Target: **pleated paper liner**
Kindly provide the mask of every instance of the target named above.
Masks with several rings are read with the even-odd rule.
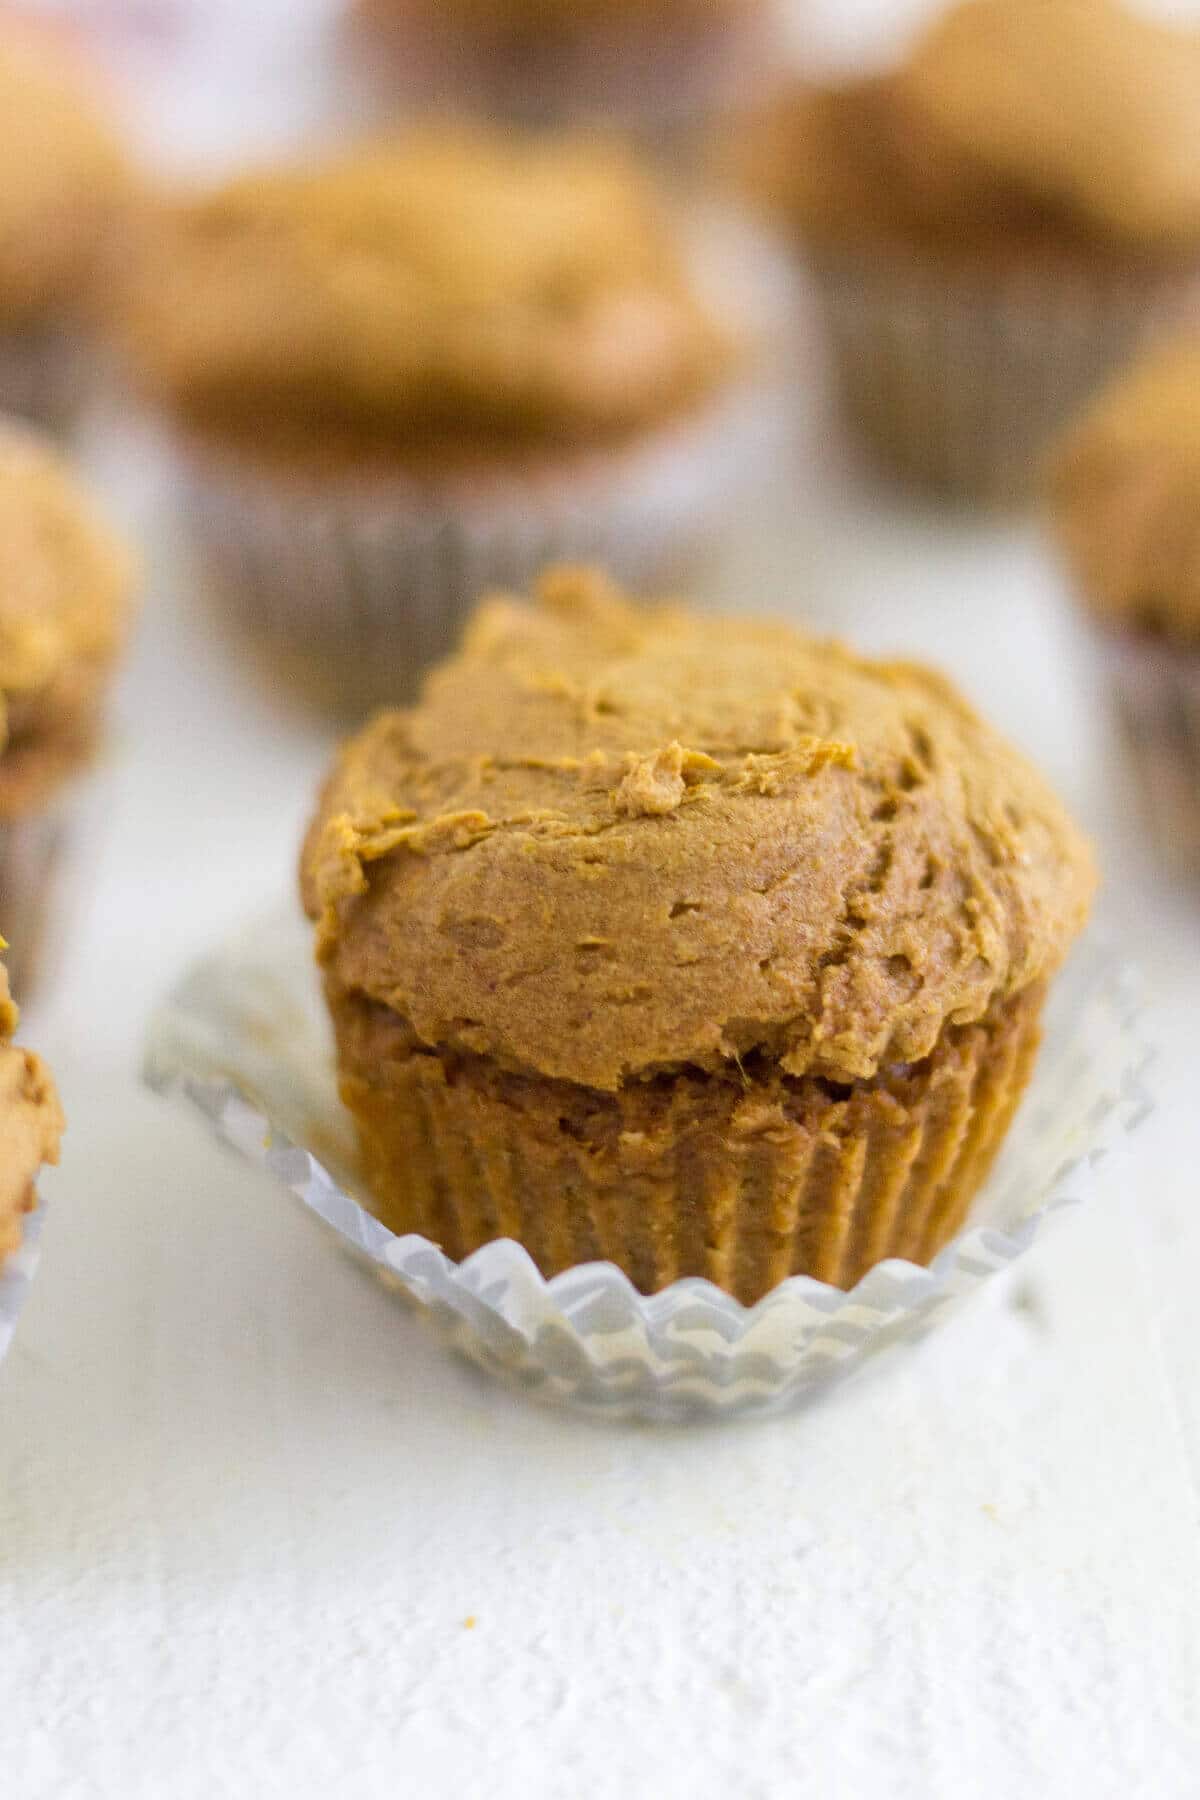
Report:
[[[13,414],[60,436],[70,430],[91,392],[91,370],[89,353],[76,327],[50,322],[0,328],[0,414]]]
[[[431,111],[469,117],[485,116],[534,127],[584,125],[636,133],[654,144],[675,148],[718,118],[760,103],[782,66],[780,28],[771,0],[752,0],[724,19],[698,8],[692,21],[658,21],[652,4],[629,17],[554,40],[546,29],[538,40],[506,46],[441,18],[434,0],[358,0],[348,14],[348,44],[376,112]]]
[[[1093,634],[1101,670],[1110,687],[1126,747],[1133,764],[1145,818],[1163,858],[1182,877],[1200,880],[1200,647],[1181,646],[1097,627]]]
[[[186,509],[202,555],[216,576],[222,596],[257,637],[317,663],[337,697],[357,705],[411,698],[425,669],[451,648],[479,594],[497,587],[525,589],[548,563],[598,562],[626,587],[643,592],[678,584],[715,540],[737,496],[770,456],[779,414],[758,389],[742,390],[635,445],[513,469],[447,477],[443,483],[386,471],[310,477],[189,440],[182,442]]]
[[[701,1277],[685,1277],[646,1297],[612,1264],[587,1261],[546,1281],[527,1252],[511,1239],[497,1239],[458,1264],[419,1233],[397,1236],[365,1209],[351,1117],[338,1100],[329,1025],[312,965],[309,927],[291,908],[258,923],[196,966],[153,1021],[144,1068],[150,1086],[202,1112],[218,1136],[249,1161],[270,1171],[391,1287],[409,1297],[471,1359],[537,1397],[612,1416],[675,1419],[774,1411],[792,1405],[887,1347],[922,1336],[960,1299],[1027,1249],[1051,1213],[1092,1197],[1114,1166],[1106,1157],[1151,1110],[1138,982],[1108,949],[1085,943],[1053,986],[1036,1073],[1001,1155],[964,1224],[927,1269],[892,1254],[846,1290],[806,1275],[787,1278],[750,1308]]]
[[[954,498],[1001,503],[1018,501],[1031,490],[1047,447],[1099,387],[1125,364],[1150,336],[1200,306],[1200,273],[1149,275],[1058,271],[964,275],[893,258],[868,259],[822,251],[810,259],[844,410],[853,430],[883,469],[906,483]]]
[[[1041,986],[1001,1005],[975,1026],[951,1027],[927,1061],[840,1091],[815,1077],[783,1085],[768,1078],[688,1074],[633,1085],[620,1098],[580,1092],[567,1083],[508,1074],[483,1057],[379,1059],[371,1034],[357,1029],[370,1014],[353,995],[335,1003],[342,1095],[358,1122],[374,1212],[398,1235],[420,1232],[458,1261],[500,1236],[519,1240],[547,1278],[590,1260],[616,1262],[646,1294],[685,1276],[703,1276],[751,1305],[787,1277],[806,1274],[846,1289],[889,1255],[927,1263],[956,1232],[1012,1117],[1033,1063],[1044,991]]]
[[[47,813],[16,821],[0,822],[0,934],[9,941],[5,959],[14,996],[22,1004],[28,1003],[48,943],[52,941],[53,920],[61,900],[67,849],[71,831],[71,808],[56,803]]]

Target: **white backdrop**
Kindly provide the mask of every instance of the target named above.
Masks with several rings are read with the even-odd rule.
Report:
[[[1200,904],[1162,880],[1149,857],[1072,612],[1033,526],[945,517],[872,488],[837,452],[814,396],[804,471],[789,471],[704,586],[727,605],[778,610],[873,646],[933,657],[1042,762],[1097,835],[1109,879],[1099,925],[1138,956],[1157,1003],[1159,1109],[1097,1207],[1075,1217],[943,1333],[800,1416],[765,1425],[691,1432],[594,1425],[538,1411],[457,1364],[325,1242],[289,1202],[136,1087],[145,1013],[195,952],[284,891],[329,733],[266,687],[189,572],[152,432],[119,414],[90,434],[88,466],[148,548],[146,612],[121,692],[102,834],[65,957],[26,1029],[58,1069],[71,1122],[63,1169],[49,1184],[44,1263],[0,1385],[0,1680],[5,1726],[0,1792],[14,1800],[188,1800],[411,1796],[847,1796],[854,1800],[1185,1797],[1200,1792],[1200,1444],[1196,1084]],[[200,166],[284,141],[337,100],[332,78],[313,74],[322,20],[309,4],[211,2],[186,56],[155,98],[136,52],[141,131],[177,161]],[[840,56],[895,29],[903,8],[826,2],[821,39]]]

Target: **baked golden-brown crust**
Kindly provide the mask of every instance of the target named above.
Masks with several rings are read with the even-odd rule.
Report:
[[[1017,260],[1083,256],[1136,263],[1188,262],[1200,243],[1200,34],[1153,22],[1110,0],[968,0],[941,17],[918,41],[906,62],[886,76],[830,88],[801,89],[778,104],[745,150],[746,179],[808,238],[828,244],[913,248],[950,259]]]
[[[97,514],[60,457],[33,432],[7,425],[0,427],[0,822],[35,809],[90,750],[104,689],[129,627],[134,567],[130,552]]]
[[[243,177],[200,199],[167,206],[146,222],[133,258],[124,331],[152,383],[176,407],[205,423],[292,425],[299,436],[319,436],[322,421],[421,445],[443,432],[573,441],[619,436],[687,409],[709,393],[727,372],[731,344],[694,295],[657,193],[627,154],[585,139],[549,140],[432,129],[364,147],[325,165]]]
[[[560,571],[543,581],[536,605],[501,597],[481,607],[458,655],[432,675],[415,710],[382,715],[344,749],[325,791],[303,858],[304,886],[330,988],[387,1005],[427,1047],[610,1093],[633,1079],[686,1069],[724,1071],[761,1056],[786,1076],[866,1081],[888,1065],[927,1058],[947,1027],[973,1021],[1051,974],[1084,920],[1094,880],[1082,837],[1038,775],[935,674],[906,664],[871,663],[777,625],[699,618],[672,608],[636,610],[588,572]]]
[[[1041,984],[997,1004],[976,1024],[949,1027],[925,1061],[882,1070],[873,1080],[838,1086],[813,1076],[789,1078],[763,1058],[715,1072],[688,1070],[628,1084],[616,1094],[509,1072],[489,1058],[428,1050],[387,1007],[331,987],[343,1098],[357,1121],[373,1211],[396,1233],[420,1232],[458,1259],[501,1235],[521,1241],[547,1277],[590,1259],[614,1260],[645,1293],[685,1276],[703,1276],[750,1304],[790,1274],[806,1274],[847,1288],[888,1255],[926,1263],[956,1234],[1001,1142],[1026,1082],[1038,1043]]]
[[[10,323],[83,301],[93,281],[104,236],[132,186],[128,165],[83,75],[54,36],[10,21],[0,22],[0,316]]]
[[[56,1163],[64,1121],[54,1084],[43,1062],[31,1052],[16,1047],[11,1040],[17,1024],[17,1014],[10,997],[6,972],[0,963],[0,1262],[20,1245],[24,1216],[35,1207],[37,1177],[43,1165]]]
[[[1147,631],[1193,645],[1200,644],[1200,335],[1192,333],[1161,346],[1110,385],[1065,437],[1053,459],[1047,486],[1051,524],[1074,574],[1081,599],[1090,611],[1111,624]]]

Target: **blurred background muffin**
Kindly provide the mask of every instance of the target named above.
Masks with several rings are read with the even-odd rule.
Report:
[[[1157,22],[1110,0],[966,0],[930,24],[900,65],[884,75],[795,92],[762,123],[744,153],[746,183],[792,230],[812,270],[847,414],[881,464],[908,480],[963,496],[1008,498],[1030,489],[1047,439],[1151,331],[1195,301],[1200,287],[1200,32]]]
[[[17,1011],[11,1000],[5,967],[0,961],[0,1266],[22,1243],[24,1217],[36,1206],[36,1182],[43,1165],[57,1163],[60,1139],[65,1124],[52,1077],[37,1055],[16,1046],[12,1040],[18,1024]]]
[[[0,428],[0,918],[14,945],[9,967],[19,996],[28,994],[33,961],[43,935],[72,832],[71,799],[75,778],[90,763],[98,744],[107,689],[130,624],[134,563],[125,545],[110,531],[59,457],[29,431],[6,424]]]
[[[70,422],[88,390],[90,366],[87,344],[103,268],[107,236],[132,187],[130,168],[105,113],[99,88],[66,35],[0,13],[0,408],[59,430]]]
[[[599,123],[644,129],[657,136],[744,105],[762,93],[778,49],[771,0],[355,0],[351,23],[361,51],[371,54],[377,88],[390,84],[395,98],[426,111],[477,113],[528,123]]]
[[[760,429],[756,388],[743,372],[743,348],[699,291],[675,223],[655,186],[625,151],[580,138],[538,139],[431,128],[363,147],[327,163],[247,175],[205,195],[167,205],[146,220],[126,288],[123,333],[134,369],[178,429],[197,535],[241,616],[318,664],[344,702],[399,694],[453,637],[466,605],[488,584],[524,581],[553,556],[602,556],[633,586],[664,580],[719,529],[731,495],[746,478]]]
[[[1063,440],[1051,467],[1048,492],[1051,525],[1100,650],[1139,776],[1147,812],[1163,848],[1179,866],[1200,875],[1200,329],[1158,347],[1103,391]]]
[[[692,617],[679,608],[633,608],[594,573],[561,570],[541,582],[536,603],[494,597],[475,615],[458,654],[430,677],[418,707],[380,714],[343,752],[326,785],[303,857],[303,885],[336,1032],[341,1090],[359,1128],[369,1204],[395,1233],[422,1232],[457,1260],[495,1237],[517,1237],[547,1276],[581,1261],[613,1260],[647,1293],[689,1274],[707,1277],[749,1304],[793,1273],[847,1286],[892,1254],[927,1263],[957,1231],[1007,1129],[1033,1064],[1044,992],[1087,915],[1094,875],[1085,841],[1040,777],[937,675],[913,664],[870,662],[776,624]]]

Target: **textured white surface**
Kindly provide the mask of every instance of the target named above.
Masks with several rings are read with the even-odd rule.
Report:
[[[936,657],[1042,762],[1098,834],[1107,871],[1106,923],[1135,947],[1160,998],[1160,1110],[1141,1135],[1135,1167],[942,1333],[795,1419],[692,1431],[592,1424],[531,1408],[445,1355],[266,1181],[253,1176],[133,1081],[143,1018],[195,951],[278,893],[328,740],[322,728],[277,697],[190,583],[144,439],[98,437],[91,460],[118,505],[147,528],[151,577],[146,616],[124,690],[110,827],[69,954],[28,1032],[57,1064],[72,1121],[66,1163],[49,1190],[42,1268],[0,1383],[0,1678],[4,1800],[182,1800],[518,1796],[848,1796],[855,1800],[1008,1800],[1015,1794],[1183,1800],[1200,1790],[1200,1349],[1195,1026],[1200,1004],[1200,904],[1159,880],[1129,809],[1129,789],[1064,598],[1032,530],[925,514],[863,485],[823,437],[805,489],[793,484],[708,586],[857,638]],[[1120,1287],[1142,1298],[1115,1321],[1104,1302]]]

